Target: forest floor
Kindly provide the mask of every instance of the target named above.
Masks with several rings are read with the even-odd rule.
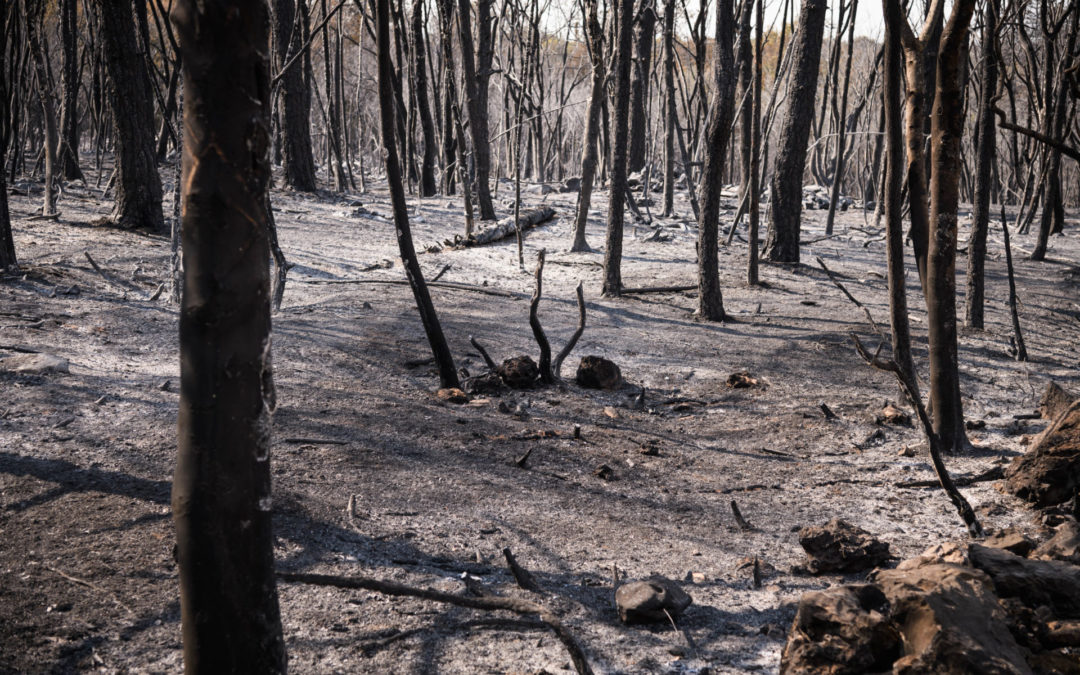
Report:
[[[366,195],[272,193],[282,248],[293,266],[274,326],[274,360],[278,399],[273,450],[275,552],[279,570],[370,576],[461,594],[467,578],[492,593],[527,597],[552,607],[583,645],[596,671],[606,673],[775,672],[799,595],[854,577],[807,575],[796,530],[840,517],[883,538],[898,559],[966,533],[942,491],[917,483],[934,479],[920,429],[875,421],[887,401],[908,410],[892,377],[865,366],[853,350],[850,332],[877,343],[863,316],[812,261],[819,255],[883,326],[887,326],[884,240],[871,215],[855,209],[839,215],[837,236],[823,240],[824,211],[804,212],[802,266],[761,266],[762,287],[745,286],[745,240],[721,249],[721,275],[730,322],[719,324],[695,321],[693,292],[600,298],[602,252],[567,253],[575,195],[524,190],[523,206],[553,205],[558,218],[526,234],[524,272],[512,238],[498,244],[421,254],[428,278],[450,265],[441,279],[501,293],[433,287],[432,294],[458,365],[475,375],[485,368],[467,339],[474,335],[497,359],[538,352],[527,322],[536,252],[548,250],[540,317],[557,351],[578,321],[573,288],[583,279],[588,315],[586,333],[562,370],[566,385],[476,398],[462,406],[440,401],[430,355],[397,253],[385,184],[374,181]],[[41,194],[20,183],[10,198],[22,276],[0,280],[0,357],[15,356],[14,348],[55,354],[70,361],[70,372],[32,375],[0,371],[0,672],[178,672],[181,661],[178,585],[169,505],[178,395],[177,306],[152,292],[169,277],[168,238],[93,226],[112,206],[98,189],[67,185],[57,221],[30,220]],[[571,667],[563,645],[539,624],[411,599],[281,582],[279,588],[290,666],[295,673],[557,673]],[[987,331],[961,331],[959,365],[973,451],[946,459],[955,478],[974,477],[1011,461],[1045,422],[1026,419],[1049,378],[1075,388],[1080,382],[1080,228],[1073,216],[1042,264],[1025,259],[1035,235],[1014,236],[1021,319],[1031,361],[1013,361],[1000,226],[993,224],[987,264]],[[623,274],[627,287],[695,284],[695,227],[680,196],[676,218],[657,220],[662,237],[645,225],[626,227]],[[612,567],[631,580],[659,574],[681,581],[694,600],[678,626],[630,627],[620,624],[612,602]],[[986,480],[961,488],[987,526],[1036,530],[1031,511]],[[409,199],[418,249],[462,231],[459,198]],[[585,390],[572,382],[579,356],[598,354],[618,362],[628,384],[619,391]],[[926,384],[925,313],[913,268],[907,278],[917,357]],[[505,547],[537,578],[542,595],[519,590],[501,555]],[[587,230],[591,245],[601,247],[607,195],[600,192]],[[757,385],[730,389],[728,376],[745,371]],[[508,216],[508,182],[498,188],[499,216]],[[753,529],[740,529],[729,508],[733,499]],[[753,558],[761,560],[762,586],[752,585]],[[526,469],[514,461],[531,448]]]

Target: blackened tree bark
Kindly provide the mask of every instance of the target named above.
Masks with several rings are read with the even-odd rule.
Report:
[[[649,99],[648,93],[651,70],[651,58],[654,40],[656,17],[653,0],[645,0],[638,9],[635,21],[635,56],[631,74],[630,95],[631,100],[629,130],[630,128],[628,170],[632,172],[639,171],[645,166],[647,145],[646,123],[649,115],[648,105]]]
[[[423,0],[416,0],[413,6],[411,21],[412,39],[412,50],[415,76],[413,84],[416,92],[416,102],[418,107],[424,146],[421,165],[420,188],[420,195],[424,197],[435,195],[437,191],[435,173],[438,151],[434,122],[431,111],[428,91],[427,72],[423,26]]]
[[[993,164],[996,154],[996,128],[992,105],[997,85],[997,58],[994,43],[996,39],[998,0],[988,0],[985,6],[982,40],[981,87],[976,123],[977,147],[976,169],[973,205],[973,224],[968,246],[965,317],[967,326],[981,330],[984,326],[984,267],[990,214],[989,210]]]
[[[586,34],[592,66],[592,79],[590,95],[586,116],[581,163],[581,180],[574,226],[572,251],[586,251],[590,250],[586,240],[586,229],[593,188],[597,170],[599,134],[605,93],[604,84],[606,77],[603,49],[603,34],[597,13],[597,0],[587,0],[584,4]]]
[[[442,69],[443,73],[442,88],[442,164],[443,168],[442,179],[442,188],[445,195],[453,194],[455,190],[454,169],[458,152],[458,137],[456,133],[454,110],[457,106],[456,99],[458,92],[452,85],[454,64],[452,56],[452,43],[448,41],[449,29],[445,28],[442,18],[444,12],[453,13],[453,2],[438,2],[441,27],[440,41],[442,48]]]
[[[289,68],[281,78],[281,107],[284,183],[293,189],[313,193],[317,187],[310,132],[311,91],[305,77],[310,69],[309,51],[305,50],[300,62]],[[305,0],[275,0],[275,38],[279,68],[289,63],[304,46],[310,35],[309,14]]]
[[[760,184],[762,145],[761,112],[763,78],[762,73],[762,38],[764,27],[764,0],[756,0],[756,19],[757,29],[755,37],[752,94],[750,141],[751,146],[748,187],[749,197],[747,283],[752,286],[759,285],[758,239],[759,235],[760,203]]]
[[[35,69],[37,97],[41,106],[44,129],[44,197],[42,215],[50,215],[55,213],[56,189],[56,163],[58,144],[58,129],[55,105],[50,87],[47,66],[48,61],[41,35],[41,26],[44,7],[42,0],[23,0],[22,7],[26,30],[27,43]]]
[[[459,382],[452,356],[444,335],[419,264],[411,233],[400,166],[394,141],[395,127],[395,105],[393,93],[392,66],[390,49],[390,11],[389,0],[376,0],[376,31],[380,119],[383,139],[385,167],[389,186],[397,238],[401,257],[439,373],[441,386],[445,388],[458,387]]]
[[[697,246],[698,252],[698,314],[700,318],[712,321],[725,321],[718,266],[718,239],[722,176],[735,109],[734,100],[737,77],[734,61],[733,43],[735,31],[732,0],[719,0],[716,16],[716,93],[713,99],[713,109],[708,129],[703,171],[699,189],[700,210]],[[753,0],[743,0],[743,11],[749,14]]]
[[[751,38],[752,17],[750,11],[739,15],[738,40],[739,52],[736,56],[739,65],[738,82],[738,95],[740,102],[738,112],[740,131],[740,203],[739,213],[741,214],[749,184],[751,155],[752,113],[753,97],[751,92],[752,82],[753,60]],[[741,217],[737,213],[736,222]]]
[[[6,159],[11,137],[11,83],[8,74],[8,24],[16,20],[14,4],[0,8],[0,273],[17,267],[17,259],[12,235],[6,181],[7,168]]]
[[[61,0],[59,6],[62,55],[62,100],[60,117],[59,172],[66,180],[83,180],[83,175],[78,162],[79,133],[78,96],[79,89],[77,39],[77,0]]]
[[[663,110],[664,120],[664,163],[663,216],[668,217],[672,215],[675,186],[674,166],[675,162],[675,141],[677,117],[674,70],[674,42],[675,0],[665,0],[663,31],[664,68],[664,106]]]
[[[265,0],[177,0],[171,13],[182,54],[184,72],[183,239],[185,277],[180,322],[181,376],[177,459],[172,498],[180,577],[185,673],[192,674],[238,672],[285,673],[287,664],[275,582],[271,514],[270,430],[275,403],[271,369],[268,246],[265,200],[270,176],[269,152],[270,128],[269,20]],[[126,16],[106,15],[131,26],[130,7]]]
[[[931,150],[932,171],[930,187],[931,204],[926,293],[927,297],[930,374],[930,391],[934,430],[947,449],[959,450],[967,444],[960,395],[958,371],[955,262],[957,243],[957,215],[964,120],[964,73],[969,23],[974,10],[975,0],[957,0],[943,33],[938,62],[934,109],[932,113]]]
[[[475,169],[475,188],[482,221],[496,219],[489,185],[490,165],[490,147],[488,123],[488,87],[493,57],[491,8],[494,0],[477,0],[477,32],[475,51],[471,25],[471,10],[469,0],[459,0],[459,29],[461,45],[463,76],[468,107],[468,126],[472,141],[472,147]]]
[[[154,107],[150,80],[143,61],[131,56],[140,52],[136,41],[132,0],[102,0],[96,4],[101,17],[101,31],[107,70],[109,74],[109,88],[116,148],[116,204],[111,218],[119,227],[144,229],[155,232],[165,232],[162,208],[162,187],[155,160],[155,140],[153,134]]]
[[[814,108],[827,2],[823,0],[803,0],[798,31],[792,42],[793,70],[787,96],[789,107],[781,130],[771,185],[771,200],[767,233],[763,253],[764,257],[774,262],[798,263],[800,258],[799,246],[802,199],[802,185],[810,128],[814,114]]]
[[[634,0],[618,0],[618,9],[615,66],[614,109],[612,121],[612,131],[613,139],[610,163],[610,187],[604,262],[604,279],[602,293],[607,296],[619,296],[622,290],[621,265],[624,219],[624,208],[627,186],[627,160],[630,74],[632,55],[632,32]]]
[[[883,77],[886,138],[886,176],[883,194],[886,226],[887,272],[893,359],[906,379],[913,383],[917,382],[911,348],[910,328],[908,316],[904,261],[904,241],[901,196],[905,170],[901,110],[901,94],[903,87],[901,33],[905,20],[900,5],[892,0],[882,0],[885,21],[884,70]]]

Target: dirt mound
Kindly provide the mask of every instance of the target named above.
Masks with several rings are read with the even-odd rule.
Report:
[[[872,583],[840,586],[802,596],[783,656],[780,673],[826,673],[835,674],[868,672],[917,673],[973,673],[1018,674],[1040,672],[1075,672],[1080,665],[1072,649],[1080,645],[1080,566],[1065,561],[1028,559],[1004,549],[978,544],[963,545],[947,544],[933,548],[891,570],[880,570],[872,575]],[[1058,536],[1065,540],[1073,530],[1062,530]]]
[[[878,540],[870,533],[839,519],[834,519],[824,526],[803,527],[799,532],[799,541],[809,557],[808,568],[812,573],[841,572],[856,572],[873,568],[886,562],[890,557],[889,544]]]
[[[1075,497],[1080,486],[1080,400],[1076,400],[1062,412],[1046,430],[1036,438],[1028,452],[1013,461],[1006,473],[1006,487],[1013,494],[1041,508],[1057,505]]]

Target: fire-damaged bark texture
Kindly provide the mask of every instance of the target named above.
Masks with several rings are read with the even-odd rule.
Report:
[[[269,178],[269,56],[267,8],[262,0],[231,2],[179,0],[173,10],[184,66],[183,246],[185,265],[184,291],[180,318],[181,390],[179,409],[179,448],[172,499],[180,572],[185,671],[189,673],[253,672],[283,673],[286,661],[273,569],[269,452],[271,415],[274,405],[270,358],[269,251],[266,221],[266,194]]]
[[[116,145],[116,203],[111,219],[120,227],[145,229],[155,232],[165,232],[162,209],[162,187],[156,164],[153,129],[154,109],[151,86],[144,59],[134,57],[139,51],[135,33],[131,0],[103,0],[96,4],[102,20],[101,31],[107,69],[109,74],[109,90]]]

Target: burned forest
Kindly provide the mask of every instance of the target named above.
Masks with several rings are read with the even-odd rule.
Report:
[[[0,673],[778,673],[1080,673],[1080,3],[1068,0],[2,0],[0,20]]]

